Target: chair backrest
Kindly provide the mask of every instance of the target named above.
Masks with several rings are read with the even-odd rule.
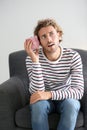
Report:
[[[73,49],[75,50],[79,53],[82,59],[83,67],[83,74],[85,83],[85,87],[87,87],[87,50],[77,49]]]
[[[23,50],[18,51],[14,52],[9,55],[9,71],[10,77],[14,76],[18,76],[16,75],[20,76],[21,75],[26,78],[27,76],[26,68],[25,63],[25,59],[27,55],[25,51]]]
[[[87,91],[87,50],[75,49],[80,55],[82,59],[83,66],[83,70],[84,82],[84,90],[85,92],[83,97],[81,101],[81,107],[82,111],[86,111],[85,110],[84,104],[86,99],[85,99],[87,94],[86,89]]]
[[[9,72],[11,77],[14,76],[20,76],[24,77],[27,81],[28,83],[28,79],[25,63],[25,59],[27,55],[27,53],[23,50],[18,51],[14,52],[9,55]],[[87,87],[87,50],[77,49],[73,49],[75,50],[80,54],[82,59],[83,65],[83,72],[85,83],[85,87]]]

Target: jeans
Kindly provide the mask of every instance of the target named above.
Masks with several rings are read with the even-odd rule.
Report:
[[[60,113],[60,119],[58,123],[58,125],[56,129],[59,130],[74,130],[76,123],[77,118],[80,107],[80,102],[78,100],[72,99],[64,99],[66,100],[59,101],[45,100],[39,101],[35,103],[30,105],[31,115],[32,129],[35,130],[49,130],[48,118],[48,114],[53,112],[57,112]]]

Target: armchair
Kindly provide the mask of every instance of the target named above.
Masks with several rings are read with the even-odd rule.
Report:
[[[30,95],[28,90],[28,86],[29,82],[25,65],[25,59],[27,55],[25,51],[23,50],[19,50],[21,51],[14,52],[9,55],[9,69],[10,77],[7,81],[3,82],[0,86],[0,130],[32,130],[31,125],[31,117],[29,107],[29,99]],[[87,52],[86,50],[76,49],[75,50],[79,52],[82,58],[83,66],[83,70],[85,86],[85,90],[84,95],[81,101],[81,109],[79,113],[77,121],[75,130],[87,130]],[[49,118],[49,122],[50,130],[55,130],[56,128],[59,117],[60,116],[55,113],[50,115],[49,114],[48,120]]]

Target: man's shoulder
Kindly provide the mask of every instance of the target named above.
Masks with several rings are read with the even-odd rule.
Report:
[[[63,52],[65,53],[74,54],[78,54],[78,52],[72,48],[63,48]]]
[[[71,57],[73,59],[78,59],[82,57],[80,55],[75,49],[71,48],[63,48],[63,55],[68,56],[66,57]]]

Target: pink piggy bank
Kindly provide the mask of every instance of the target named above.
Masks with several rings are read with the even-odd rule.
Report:
[[[32,50],[34,50],[38,49],[40,44],[38,39],[37,36],[32,37],[28,38],[31,39],[33,43],[32,46]]]

